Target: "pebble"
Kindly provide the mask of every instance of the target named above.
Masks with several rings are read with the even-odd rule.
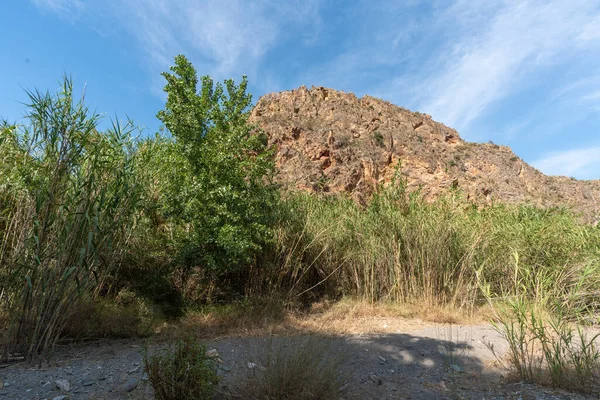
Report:
[[[82,383],[82,386],[90,386],[94,385],[95,382],[93,381],[86,381]]]
[[[139,371],[140,370],[140,366],[139,365],[135,367],[129,370],[128,369],[128,374],[131,374]]]
[[[454,364],[451,364],[450,368],[454,371],[459,373],[463,373],[464,371],[464,369],[458,365]]]
[[[56,386],[60,391],[65,392],[69,392],[70,390],[70,384],[68,380],[64,379],[59,379],[55,381]]]
[[[378,358],[380,359],[382,363],[388,362],[387,361],[385,357],[379,356]]]
[[[372,372],[369,376],[370,380],[374,382],[377,385],[381,385],[382,383],[382,379],[380,377],[373,373]]]
[[[215,358],[219,357],[219,354],[217,350],[217,349],[212,348],[214,349],[207,350],[205,354],[207,358],[208,357],[211,358]]]
[[[64,395],[59,395],[61,396],[57,396],[52,399],[53,400],[68,400],[69,398],[68,396]]]
[[[248,368],[250,369],[254,369],[259,366],[257,364],[252,362],[248,362],[247,365]]]
[[[122,386],[121,384],[120,390],[123,392],[130,392],[136,389],[137,386],[139,381],[135,378],[129,378]]]

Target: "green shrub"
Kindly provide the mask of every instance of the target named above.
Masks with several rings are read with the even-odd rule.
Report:
[[[164,350],[159,350],[150,355],[146,352],[144,359],[144,365],[154,392],[155,398],[159,400],[206,400],[211,399],[218,382],[215,363],[213,359],[206,355],[206,347],[198,343],[194,338],[188,337],[178,341]]]
[[[376,131],[373,133],[373,137],[377,145],[378,146],[383,148],[384,146],[385,148],[384,138],[382,134],[378,131]]]

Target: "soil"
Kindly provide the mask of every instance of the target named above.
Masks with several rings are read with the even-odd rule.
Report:
[[[498,362],[491,349],[501,354],[506,350],[505,342],[490,325],[477,325],[467,326],[420,323],[399,319],[393,324],[384,324],[378,333],[359,333],[327,337],[331,342],[331,350],[344,355],[345,385],[339,393],[339,399],[578,399],[592,399],[598,396],[571,393],[512,380],[507,372]],[[34,368],[21,363],[0,367],[0,399],[152,399],[152,390],[143,369],[143,355],[145,344],[144,340],[107,340],[81,344],[60,346],[51,362],[41,368]],[[276,340],[290,340],[290,338],[261,336],[229,338],[208,341],[208,349],[215,349],[221,361],[218,374],[222,377],[216,398],[226,398],[226,394],[236,382],[249,376],[249,363],[256,363],[252,367],[260,368],[260,352]],[[58,390],[56,380],[68,380],[68,391]],[[159,348],[161,344],[151,344],[150,349]]]

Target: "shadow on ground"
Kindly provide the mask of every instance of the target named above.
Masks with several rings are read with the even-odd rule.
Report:
[[[304,346],[303,350],[310,352],[317,348],[319,357],[342,357],[343,361],[340,373],[343,380],[343,388],[334,399],[415,399],[419,400],[432,399],[583,399],[592,398],[519,383],[508,383],[492,365],[495,359],[488,347],[490,343],[502,351],[502,340],[490,326],[430,325],[410,333],[392,332],[383,334],[345,335],[338,336],[304,332],[299,335],[227,338],[208,342],[209,348],[216,350],[221,361],[219,372],[222,378],[217,399],[227,398],[226,394],[238,383],[259,372],[269,350],[275,348],[283,349]],[[0,380],[6,384],[0,390],[0,399],[52,399],[61,395],[55,384],[56,379],[67,379],[70,384],[69,398],[74,400],[83,399],[150,399],[152,391],[144,376],[142,364],[144,342],[139,340],[108,340],[84,344],[61,347],[51,364],[40,369],[32,369],[24,365],[13,365],[0,370]],[[308,347],[316,341],[327,346]],[[134,384],[132,391],[126,391],[128,382]],[[151,344],[151,349],[161,347],[160,343]],[[248,363],[256,364],[256,368],[249,368]]]

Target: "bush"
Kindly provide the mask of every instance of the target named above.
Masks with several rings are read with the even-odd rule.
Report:
[[[215,363],[213,359],[206,355],[206,347],[197,343],[193,337],[187,337],[178,341],[165,350],[159,350],[150,356],[146,351],[144,358],[144,365],[154,392],[155,398],[159,400],[203,400],[211,399],[218,382]]]
[[[264,352],[257,354],[252,362],[254,366],[249,372],[233,390],[232,397],[252,400],[306,400],[335,399],[344,384],[342,368],[345,356],[334,346],[336,342],[328,338],[312,336],[309,337],[292,337],[282,338],[272,337],[264,348]]]

